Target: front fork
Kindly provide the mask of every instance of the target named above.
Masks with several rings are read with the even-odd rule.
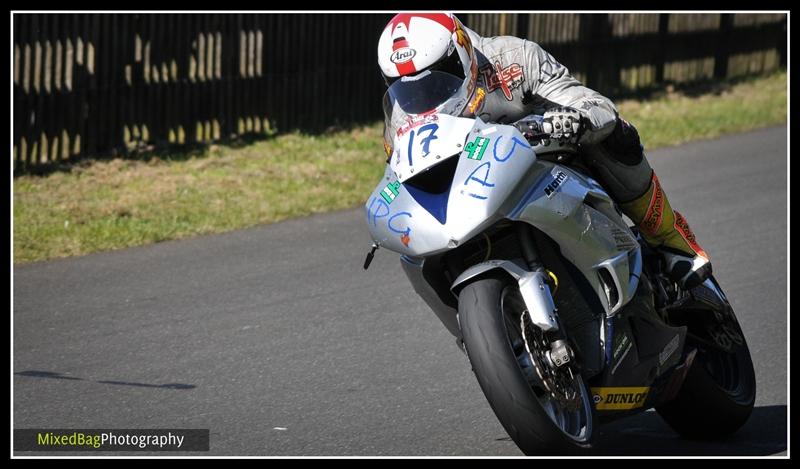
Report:
[[[554,274],[547,270],[539,257],[536,240],[536,232],[528,223],[518,223],[516,226],[517,236],[524,259],[530,271],[543,274],[548,283],[550,296],[551,302],[557,286],[557,280]],[[560,337],[555,339],[550,345],[551,350],[545,353],[545,362],[551,369],[555,369],[568,363],[574,359],[574,352],[565,339],[566,336],[564,328],[558,327],[555,335]],[[560,324],[557,314],[557,308],[553,307],[556,325]]]
[[[462,273],[453,283],[451,289],[456,295],[466,283],[488,272],[496,270],[502,270],[516,280],[531,323],[545,332],[551,332],[554,339],[551,344],[551,350],[546,353],[548,365],[552,368],[557,368],[569,362],[574,357],[574,353],[565,339],[565,332],[560,326],[551,288],[554,278],[545,268],[538,254],[534,230],[527,223],[518,223],[516,229],[526,269],[514,262],[506,260],[496,260],[483,262],[472,266]]]
[[[515,227],[520,245],[521,251],[530,271],[535,272],[544,270],[544,266],[539,258],[538,251],[536,246],[535,233],[532,227],[526,223],[516,223]]]

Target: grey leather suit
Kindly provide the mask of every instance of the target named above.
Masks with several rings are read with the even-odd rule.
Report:
[[[569,107],[578,110],[589,124],[579,140],[583,161],[618,202],[627,202],[641,196],[649,189],[652,171],[644,156],[638,133],[634,127],[618,117],[618,111],[610,99],[583,85],[571,75],[568,69],[536,43],[512,36],[482,37],[465,27],[476,51],[479,70],[479,85],[486,90],[485,101],[475,112],[482,120],[509,124],[531,114],[540,114],[557,107]]]

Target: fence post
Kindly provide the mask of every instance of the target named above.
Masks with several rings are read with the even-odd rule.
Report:
[[[714,78],[718,80],[726,78],[728,70],[729,48],[729,43],[733,27],[733,14],[721,14],[720,23],[720,29],[717,37],[716,52],[714,63]]]
[[[517,13],[516,16],[516,36],[526,39],[531,39],[527,37],[529,32],[530,13]]]
[[[777,48],[779,56],[779,63],[782,68],[786,68],[787,62],[787,45],[788,39],[787,26],[787,22],[788,14],[784,14],[783,19],[781,22],[782,30],[784,34],[784,39],[780,40]]]
[[[656,60],[655,83],[661,85],[664,81],[664,70],[666,59],[666,46],[668,38],[668,29],[670,14],[659,14],[658,43]]]
[[[580,39],[583,43],[588,45],[586,49],[588,53],[586,64],[586,85],[595,89],[601,89],[605,93],[611,92],[613,87],[617,87],[619,80],[619,73],[614,76],[615,67],[613,63],[613,54],[606,50],[610,45],[612,36],[612,30],[608,14],[590,14],[585,17],[586,21],[581,23]]]

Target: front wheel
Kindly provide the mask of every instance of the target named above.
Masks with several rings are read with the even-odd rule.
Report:
[[[546,364],[544,353],[550,349],[550,339],[545,332],[533,325],[527,312],[516,282],[503,278],[484,278],[467,285],[459,294],[459,321],[468,357],[484,394],[502,425],[521,450],[528,455],[581,453],[591,448],[595,438],[594,411],[590,395],[583,379],[572,364],[566,364],[554,369]]]

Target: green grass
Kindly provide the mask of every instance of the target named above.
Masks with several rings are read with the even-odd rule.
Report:
[[[641,101],[628,100],[617,103],[621,116],[635,125],[648,149],[681,144],[692,140],[712,138],[723,135],[787,122],[787,76],[784,71],[762,78],[746,80],[736,84],[718,87],[697,96],[691,96],[678,92],[672,92],[656,99]]]
[[[365,127],[318,136],[295,133],[276,137],[239,147],[215,145],[187,158],[186,154],[142,160],[117,159],[85,162],[44,176],[25,175],[14,179],[14,262],[18,264],[133,246],[209,233],[216,233],[316,213],[356,206],[363,203],[383,172],[384,156],[381,140],[382,124],[376,123]],[[624,101],[617,103],[622,115],[637,126],[648,149],[786,122],[786,72],[746,81],[694,97],[672,92],[646,102]]]

